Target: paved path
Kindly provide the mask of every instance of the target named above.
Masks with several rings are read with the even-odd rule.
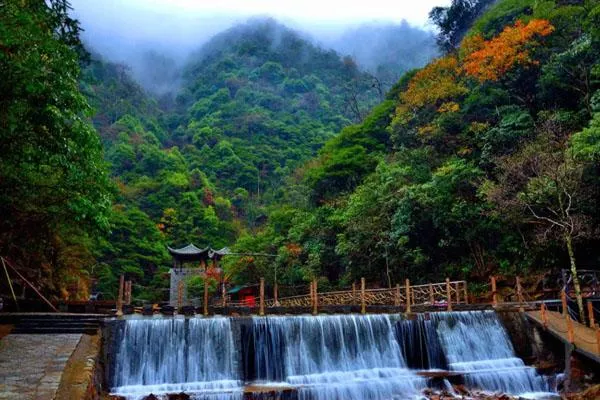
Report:
[[[576,321],[572,321],[574,336],[574,340],[575,350],[580,352],[586,355],[590,358],[600,363],[600,350],[597,340],[596,331]],[[546,310],[547,323],[545,327],[564,342],[568,343],[568,332],[566,320],[562,313]],[[540,311],[530,311],[526,313],[528,317],[540,325],[544,325]]]
[[[52,400],[57,392],[66,363],[76,347],[81,338],[82,334],[57,334],[49,335],[27,334],[11,334],[0,340],[0,400]]]

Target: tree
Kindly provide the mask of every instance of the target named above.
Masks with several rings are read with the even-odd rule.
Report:
[[[450,7],[434,7],[429,14],[429,19],[438,27],[439,31],[436,39],[439,49],[447,53],[456,49],[476,18],[483,13],[488,6],[494,2],[494,0],[452,0]]]
[[[515,220],[520,220],[532,225],[538,239],[543,242],[549,241],[553,236],[561,239],[566,247],[581,320],[585,320],[585,316],[575,254],[574,241],[589,232],[589,217],[581,210],[587,195],[581,178],[584,166],[567,147],[568,143],[567,137],[556,120],[548,120],[545,124],[545,131],[540,134],[537,139],[513,155],[503,158],[500,164],[501,174],[497,184],[490,184],[487,190],[488,197],[506,215],[512,215]]]
[[[526,24],[518,20],[514,26],[508,26],[496,37],[486,42],[480,34],[469,38],[463,45],[463,50],[468,53],[464,60],[464,70],[468,76],[474,77],[481,82],[490,81],[496,81],[505,75],[514,65],[523,65],[534,64],[538,63],[531,58],[529,48],[535,45],[534,38],[548,36],[555,30],[548,20],[535,19]]]
[[[0,231],[0,254],[9,255],[38,269],[44,261],[57,268],[53,239],[63,231],[86,233],[100,232],[107,228],[110,208],[110,187],[99,138],[87,118],[91,109],[78,87],[79,66],[81,51],[78,22],[69,17],[69,3],[65,0],[26,0],[3,2],[0,17],[0,152],[2,159],[0,166],[0,214],[4,217]]]

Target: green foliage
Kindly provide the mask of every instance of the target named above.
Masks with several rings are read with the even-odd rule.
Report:
[[[69,17],[68,2],[61,0],[53,0],[48,2],[30,1],[3,3],[0,18],[0,149],[2,160],[0,167],[0,212],[4,219],[0,231],[0,255],[12,257],[18,265],[24,264],[35,270],[42,270],[46,287],[65,290],[62,282],[56,280],[62,268],[69,268],[72,274],[81,274],[81,264],[89,262],[89,243],[85,236],[101,234],[107,230],[110,207],[110,186],[102,154],[101,145],[93,128],[86,117],[91,109],[78,88],[80,44],[78,39],[79,27],[77,22]],[[66,265],[61,252],[69,252],[72,246],[78,246],[79,260],[70,256]],[[72,238],[82,237],[80,247]],[[52,269],[56,270],[53,278]]]
[[[492,273],[512,274],[567,266],[567,248],[561,235],[550,235],[542,220],[536,220],[523,201],[525,195],[536,214],[552,218],[550,209],[560,215],[570,195],[577,196],[568,212],[572,216],[574,249],[580,256],[579,263],[594,265],[598,259],[598,240],[588,234],[598,229],[600,221],[594,214],[600,191],[598,176],[598,103],[600,48],[597,33],[597,1],[573,5],[550,1],[502,1],[496,2],[473,26],[468,35],[482,34],[481,41],[491,39],[518,20],[546,19],[556,29],[541,43],[524,43],[530,53],[528,63],[516,64],[493,80],[474,81],[466,77],[463,63],[473,45],[468,40],[453,55],[437,60],[423,69],[406,74],[362,123],[345,128],[325,144],[317,158],[298,171],[294,180],[288,181],[287,191],[309,190],[310,203],[291,203],[298,209],[281,229],[274,230],[278,207],[271,207],[268,224],[258,233],[262,240],[243,240],[280,255],[278,268],[296,271],[297,275],[285,272],[299,281],[316,275],[339,287],[363,277],[387,287],[408,278],[414,281],[440,280],[447,276],[483,282]],[[472,21],[488,2],[453,2],[449,9],[439,9],[432,14],[443,28],[439,39],[450,49],[456,47]],[[263,264],[257,274],[272,274],[274,265]]]

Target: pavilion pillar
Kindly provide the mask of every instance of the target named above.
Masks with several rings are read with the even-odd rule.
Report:
[[[177,309],[180,310],[183,305],[184,289],[184,284],[183,280],[180,280],[178,283],[178,292]]]
[[[398,284],[396,284],[396,286],[394,298],[394,304],[396,307],[400,306],[400,285]]]
[[[208,316],[208,282],[206,274],[205,273],[204,280],[204,288],[203,307],[203,314],[204,316]]]

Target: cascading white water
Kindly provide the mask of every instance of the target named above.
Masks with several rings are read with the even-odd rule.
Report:
[[[360,316],[354,315],[325,316],[263,317],[254,318],[254,338],[256,357],[255,364],[257,378],[268,379],[281,375],[288,384],[299,388],[298,397],[302,400],[385,400],[395,398],[408,399],[416,397],[425,385],[425,380],[416,376],[406,367],[393,331],[389,316],[383,315]],[[283,364],[283,371],[272,371],[263,361],[269,359],[280,360]],[[264,336],[267,331],[269,336]]]
[[[126,320],[116,357],[113,393],[123,396],[131,400],[141,399],[151,393],[158,396],[174,393],[186,392],[194,400],[242,400],[241,380],[235,364],[235,352],[229,318],[189,318],[144,318]]]
[[[515,356],[514,349],[504,327],[494,311],[474,312],[448,312],[432,313],[431,318],[436,324],[439,339],[451,370],[465,373],[465,382],[470,388],[488,391],[494,391],[523,396],[547,393],[552,391],[546,378],[537,374],[534,368],[526,366],[523,361]]]

